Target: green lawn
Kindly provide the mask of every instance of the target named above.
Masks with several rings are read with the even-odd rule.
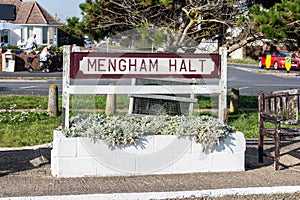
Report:
[[[0,109],[3,109],[0,113],[0,147],[9,147],[30,146],[52,142],[52,132],[61,125],[62,117],[48,117],[46,110],[48,106],[48,97],[36,96],[29,96],[9,95],[7,96],[0,96]],[[235,129],[244,133],[246,138],[256,138],[258,131],[257,96],[246,97],[240,96],[240,110],[235,113],[229,113],[228,119],[229,125]],[[100,113],[105,109],[106,97],[104,96],[92,96],[84,95],[71,98],[71,108],[76,109],[84,109],[88,104],[90,109],[96,108]],[[213,98],[202,96],[197,98],[199,99],[198,107],[202,109],[207,109],[202,114],[206,114],[208,109],[213,108],[217,105],[214,96]],[[121,109],[121,112],[125,112],[129,105],[129,96],[117,96],[117,109]],[[61,107],[61,96],[59,99],[59,107]],[[228,106],[229,104],[229,98],[228,96]],[[28,109],[34,109],[29,111]]]
[[[25,111],[21,112],[8,111],[0,113],[0,147],[12,147],[29,146],[47,143],[51,142],[52,138],[53,130],[60,126],[61,122],[61,116],[56,118],[47,116],[49,115],[45,111],[39,112]]]

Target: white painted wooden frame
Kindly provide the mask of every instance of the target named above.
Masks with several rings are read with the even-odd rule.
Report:
[[[160,94],[215,94],[219,95],[219,105],[218,116],[220,120],[224,121],[225,117],[225,113],[227,97],[227,48],[220,48],[219,53],[221,56],[221,76],[218,85],[155,85],[92,85],[71,85],[70,78],[70,59],[70,46],[64,46],[63,59],[63,75],[62,92],[63,122],[63,128],[69,127],[69,99],[70,95],[89,94],[111,94],[122,95],[127,94],[127,95]]]

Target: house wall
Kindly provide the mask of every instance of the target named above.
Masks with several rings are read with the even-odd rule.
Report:
[[[243,59],[244,58],[243,55],[243,48],[240,48],[236,50],[231,53],[230,54],[229,56],[233,59]]]
[[[47,37],[48,39],[46,43],[43,43],[43,26],[34,26],[32,30],[33,31],[28,31],[29,27],[24,27],[25,31],[23,31],[24,34],[23,39],[21,38],[22,34],[22,30],[21,29],[11,30],[12,36],[9,35],[9,44],[14,45],[12,46],[17,46],[17,44],[19,40],[23,43],[25,43],[28,38],[32,36],[30,33],[31,32],[35,34],[36,34],[36,39],[38,46],[44,46],[50,43],[54,44],[52,45],[57,45],[57,27],[49,27],[48,30]]]
[[[10,37],[9,40],[10,40],[9,43],[14,46],[17,46],[17,43],[19,39],[20,41],[21,29],[18,29],[10,31],[13,33],[13,37]]]

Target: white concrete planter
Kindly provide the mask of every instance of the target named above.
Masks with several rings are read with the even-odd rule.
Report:
[[[243,133],[239,132],[234,132],[216,147],[208,151],[203,152],[200,144],[194,142],[191,137],[181,137],[169,135],[156,135],[143,137],[136,146],[130,145],[126,145],[118,147],[112,149],[100,140],[93,140],[89,138],[84,138],[80,137],[74,138],[66,138],[60,131],[54,131],[53,148],[51,154],[51,170],[53,176],[62,177],[104,176],[127,175],[169,174],[200,172],[242,171],[244,170],[245,154],[246,145]]]

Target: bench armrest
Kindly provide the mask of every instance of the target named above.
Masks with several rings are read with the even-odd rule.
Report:
[[[273,114],[269,114],[264,112],[259,113],[260,115],[260,119],[267,122],[277,123],[281,121],[279,116]]]

